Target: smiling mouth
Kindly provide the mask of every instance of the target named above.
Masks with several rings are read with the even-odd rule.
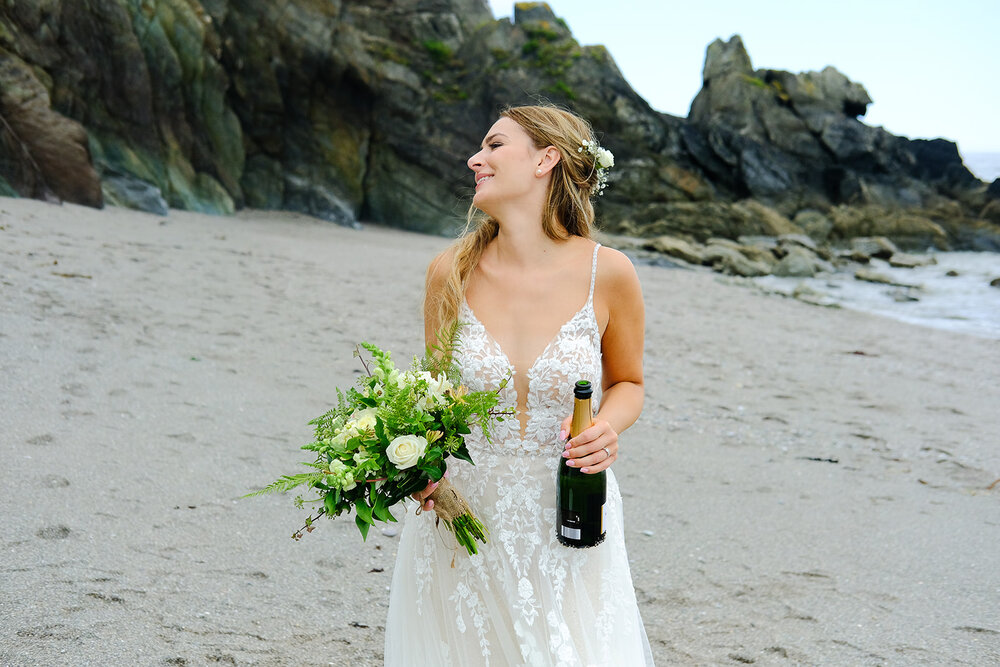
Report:
[[[477,179],[476,182],[476,187],[477,187],[484,182],[488,180],[493,178],[492,174],[487,176],[483,176]]]

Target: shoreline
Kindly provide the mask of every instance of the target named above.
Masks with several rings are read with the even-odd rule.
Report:
[[[386,608],[397,540],[375,529],[362,543],[350,518],[327,521],[298,543],[289,538],[304,516],[287,497],[240,498],[296,464],[312,431],[307,425],[360,370],[351,353],[359,340],[372,340],[404,362],[421,348],[420,300],[426,264],[449,240],[375,226],[356,231],[290,213],[248,211],[224,218],[174,211],[167,216],[0,198],[0,388],[4,465],[0,483],[0,663],[15,665],[146,664],[380,665]],[[624,496],[627,545],[641,611],[657,664],[893,664],[988,663],[1000,661],[1000,452],[995,373],[1000,357],[995,341],[922,327],[846,309],[819,308],[730,286],[701,271],[664,271],[639,264],[647,310],[646,405],[640,421],[622,436],[622,456],[614,468]]]

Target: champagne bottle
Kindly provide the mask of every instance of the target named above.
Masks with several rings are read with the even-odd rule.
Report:
[[[557,481],[557,540],[567,546],[579,548],[594,546],[605,538],[604,517],[604,508],[606,500],[606,471],[584,475],[578,468],[566,465],[567,459],[561,457]],[[574,437],[593,424],[591,403],[592,387],[590,381],[580,380],[574,387],[574,408],[569,437]]]

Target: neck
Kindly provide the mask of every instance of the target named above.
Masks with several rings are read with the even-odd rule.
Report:
[[[512,224],[501,221],[498,233],[492,244],[495,258],[502,263],[520,266],[534,266],[547,261],[551,258],[552,254],[561,241],[549,237],[544,231],[540,218],[532,221],[527,221],[523,224]]]

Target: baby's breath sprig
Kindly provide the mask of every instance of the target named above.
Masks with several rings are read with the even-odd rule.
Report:
[[[595,161],[595,166],[597,170],[598,182],[593,192],[599,196],[603,194],[603,190],[607,187],[608,172],[614,165],[614,154],[609,150],[600,146],[596,141],[584,140],[578,150],[579,153],[586,152],[593,156]]]

